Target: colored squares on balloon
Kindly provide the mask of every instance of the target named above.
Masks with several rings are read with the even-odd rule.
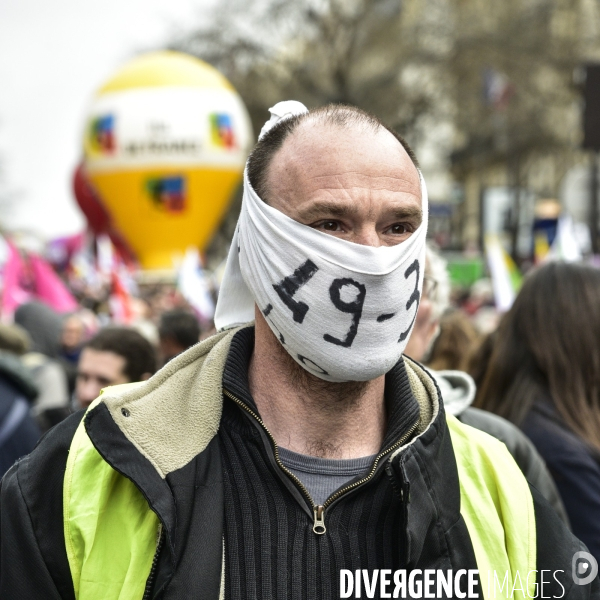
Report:
[[[163,211],[170,213],[180,213],[184,211],[186,207],[186,182],[183,176],[178,175],[176,176],[153,177],[146,180],[145,189],[152,201],[153,205]]]
[[[93,151],[102,154],[110,154],[114,152],[116,148],[114,126],[115,120],[113,115],[109,114],[98,117],[92,120],[90,128],[90,144]]]
[[[233,149],[237,147],[235,135],[233,129],[231,116],[229,114],[221,113],[212,113],[209,115],[211,136],[211,141],[214,146],[227,149]]]

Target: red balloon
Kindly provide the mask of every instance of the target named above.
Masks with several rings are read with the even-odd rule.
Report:
[[[73,179],[73,188],[76,200],[86,218],[89,228],[96,236],[105,234],[109,236],[113,244],[123,259],[129,263],[137,262],[135,255],[123,237],[113,224],[110,215],[104,206],[100,198],[96,193],[86,176],[83,164],[79,164],[75,171]]]

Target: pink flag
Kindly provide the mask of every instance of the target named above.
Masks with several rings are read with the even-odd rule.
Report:
[[[4,267],[3,280],[2,309],[2,320],[11,319],[14,312],[18,306],[32,299],[32,295],[22,286],[22,282],[25,277],[25,271],[23,261],[18,251],[12,244],[8,243],[9,255]]]
[[[37,298],[58,312],[68,312],[76,310],[79,307],[76,301],[65,285],[46,261],[40,257],[32,254],[30,257],[30,262],[35,282],[36,292]]]

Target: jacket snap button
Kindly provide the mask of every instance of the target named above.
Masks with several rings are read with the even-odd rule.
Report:
[[[122,407],[121,412],[124,417],[128,417],[130,416],[130,412],[127,408],[123,408]]]

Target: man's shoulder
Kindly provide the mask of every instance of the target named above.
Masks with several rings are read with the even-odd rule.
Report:
[[[76,430],[86,411],[82,409],[71,415],[66,419],[52,428],[40,439],[32,452],[15,463],[4,476],[2,480],[2,490],[6,487],[11,479],[17,479],[23,493],[33,492],[37,488],[43,488],[46,494],[55,487],[62,486],[62,480],[64,475],[69,449]]]

